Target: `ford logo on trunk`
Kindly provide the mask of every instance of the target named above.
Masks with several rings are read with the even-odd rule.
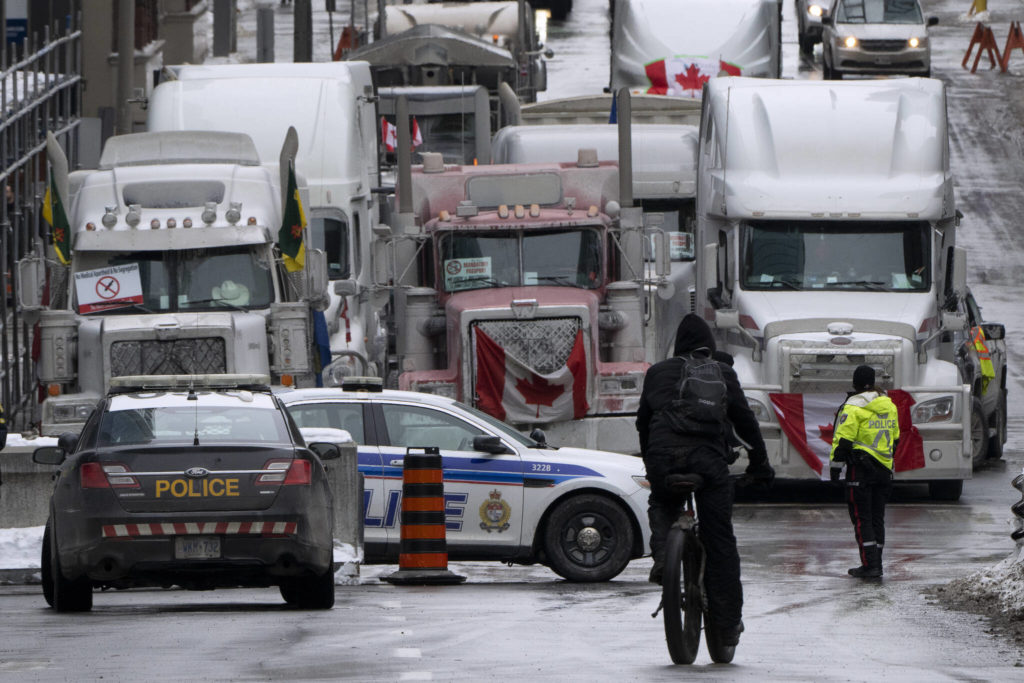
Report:
[[[184,471],[184,476],[191,478],[203,478],[209,475],[210,471],[205,468],[201,467],[193,467]]]

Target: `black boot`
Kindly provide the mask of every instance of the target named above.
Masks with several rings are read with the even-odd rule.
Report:
[[[883,574],[881,559],[881,550],[876,546],[869,546],[864,548],[864,553],[867,564],[859,567],[852,568],[848,570],[848,575],[858,578],[880,578]]]
[[[652,534],[650,543],[652,552],[653,565],[648,578],[648,582],[661,585],[664,567],[665,546],[668,532],[675,519],[673,515],[667,514],[661,507],[648,507],[648,514],[649,522]]]

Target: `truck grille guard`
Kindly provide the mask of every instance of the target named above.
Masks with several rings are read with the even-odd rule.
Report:
[[[507,352],[539,374],[549,374],[558,370],[566,365],[581,326],[580,319],[575,317],[557,318],[483,320],[475,322],[473,326],[479,328]]]
[[[844,393],[849,390],[854,370],[858,365],[865,364],[874,367],[876,371],[876,383],[879,388],[892,389],[898,369],[896,362],[901,350],[901,340],[880,340],[840,346],[827,342],[797,341],[780,341],[779,346],[782,374],[780,381],[783,391],[789,393]]]
[[[198,338],[174,339],[126,340],[112,342],[110,349],[110,365],[112,377],[131,375],[221,374],[227,373],[227,359],[224,339],[220,337],[202,337]]]

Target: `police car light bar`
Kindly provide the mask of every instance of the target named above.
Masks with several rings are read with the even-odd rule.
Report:
[[[122,391],[146,389],[230,388],[250,388],[254,387],[269,388],[270,382],[270,376],[263,374],[199,374],[195,375],[129,375],[110,378],[110,391]]]
[[[383,391],[383,379],[379,377],[365,376],[351,376],[343,379],[341,388],[346,391],[355,391],[378,392]]]

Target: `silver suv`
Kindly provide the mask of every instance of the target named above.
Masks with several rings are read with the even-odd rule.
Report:
[[[930,52],[927,29],[938,23],[938,17],[930,17],[925,20],[918,0],[833,0],[828,14],[822,18],[823,68],[825,79],[841,79],[844,74],[903,74],[930,77]]]

